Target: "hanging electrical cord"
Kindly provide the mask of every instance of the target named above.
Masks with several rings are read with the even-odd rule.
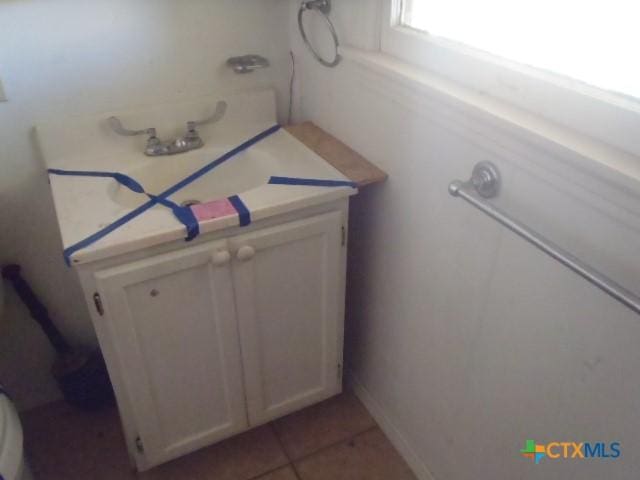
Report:
[[[304,0],[301,4],[298,13],[298,24],[300,33],[304,42],[316,60],[326,67],[335,67],[340,62],[341,58],[338,52],[339,42],[337,34],[333,24],[329,18],[329,14],[331,10],[331,5],[330,0]],[[304,29],[303,20],[303,14],[309,10],[313,10],[321,13],[326,22],[333,40],[335,48],[334,59],[330,61],[323,58],[315,49],[310,42]]]
[[[288,117],[287,124],[291,125],[292,119],[293,109],[294,85],[296,69],[294,52],[290,50],[291,66],[291,72],[289,86],[289,98],[288,113]]]

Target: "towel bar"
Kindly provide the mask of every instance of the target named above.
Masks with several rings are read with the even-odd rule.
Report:
[[[521,223],[513,219],[507,214],[483,199],[497,196],[500,186],[500,175],[496,166],[489,162],[480,162],[474,167],[471,179],[466,182],[455,180],[449,184],[449,193],[453,196],[461,198],[501,224],[576,273],[636,313],[640,314],[640,298],[608,277],[594,269],[553,242],[540,235]]]

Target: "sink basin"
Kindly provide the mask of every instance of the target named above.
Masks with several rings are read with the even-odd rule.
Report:
[[[183,134],[185,121],[204,117],[221,98],[212,96],[121,111],[107,112],[84,118],[55,119],[36,127],[37,141],[47,168],[70,171],[117,172],[127,175],[140,184],[148,194],[159,195],[249,139],[256,138],[257,142],[167,197],[178,205],[210,202],[237,194],[248,211],[252,222],[337,200],[355,194],[357,189],[267,185],[271,176],[311,179],[347,180],[340,172],[298,141],[284,129],[277,130],[272,127],[277,123],[275,93],[269,89],[225,95],[228,111],[220,122],[199,129],[205,144],[202,148],[171,156],[148,157],[143,154],[146,139],[142,137],[124,137],[114,132],[105,119],[116,115],[128,126],[154,126],[165,140]],[[134,192],[110,177],[50,174],[49,179],[67,260],[75,265],[107,258],[185,238],[185,227],[169,209],[161,207],[135,210],[149,201],[146,195]],[[227,204],[219,204],[220,212],[212,207],[212,217],[199,222],[200,235],[242,226],[240,214],[221,208]]]
[[[169,197],[174,202],[182,205],[205,202],[241,193],[265,184],[271,175],[278,171],[279,163],[275,157],[254,147],[233,157],[186,186]],[[146,192],[158,195],[228,151],[230,149],[214,148],[174,156],[149,158],[144,164],[121,172],[131,177],[143,186]],[[109,186],[109,195],[114,202],[127,207],[135,208],[148,200],[145,195],[134,192],[114,180]]]

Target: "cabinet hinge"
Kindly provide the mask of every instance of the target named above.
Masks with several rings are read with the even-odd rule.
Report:
[[[97,293],[94,293],[93,298],[96,309],[100,316],[104,315],[104,311],[102,301],[99,293],[95,292]]]
[[[346,245],[346,230],[344,225],[342,225],[341,228],[341,245],[344,246]]]
[[[137,436],[135,440],[135,443],[136,449],[139,454],[143,454],[144,452],[144,446],[140,436]]]

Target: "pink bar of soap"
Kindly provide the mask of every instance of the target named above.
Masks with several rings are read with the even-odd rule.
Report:
[[[236,210],[228,199],[226,198],[200,204],[192,205],[191,208],[198,221],[213,219],[237,214]]]

